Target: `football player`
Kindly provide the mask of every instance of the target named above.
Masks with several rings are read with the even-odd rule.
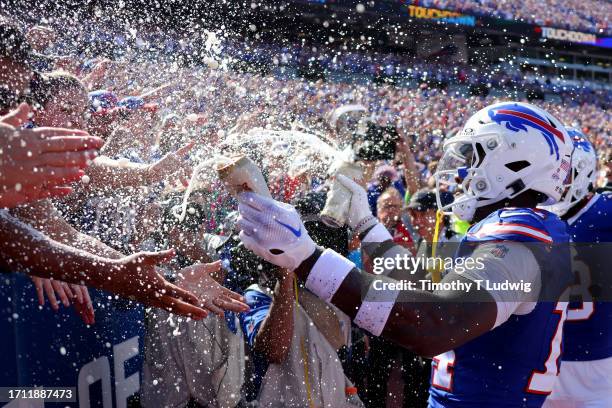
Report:
[[[547,112],[526,103],[503,103],[489,106],[473,115],[458,134],[445,143],[444,153],[435,176],[438,183],[460,193],[452,204],[438,207],[473,223],[458,247],[457,259],[471,257],[482,267],[451,269],[442,280],[450,288],[433,291],[403,290],[377,290],[397,282],[388,277],[363,273],[349,261],[330,250],[317,247],[309,237],[297,213],[291,206],[250,193],[244,193],[239,200],[241,239],[245,246],[266,260],[292,271],[317,296],[337,306],[353,319],[354,323],[375,335],[390,339],[424,356],[433,357],[429,407],[541,407],[557,379],[562,329],[567,306],[561,295],[572,280],[569,251],[566,244],[569,239],[566,224],[549,211],[536,209],[538,204],[558,202],[565,189],[573,145],[563,125]],[[401,253],[385,229],[370,213],[365,190],[346,177],[337,176],[339,181],[352,191],[348,223],[372,259],[384,258],[387,270],[395,258],[389,255]],[[477,287],[476,282],[485,282],[493,286],[505,282],[528,283],[532,290],[499,291]],[[385,275],[400,276],[397,270],[388,270]]]
[[[601,193],[594,192],[597,158],[594,148],[584,135],[574,128],[567,128],[568,132],[572,137],[575,147],[572,159],[572,182],[560,202],[548,208],[567,222],[570,239],[573,243],[573,268],[577,283],[572,288],[572,294],[577,296],[578,300],[574,301],[574,296],[568,307],[563,336],[563,351],[560,375],[551,395],[546,399],[545,408],[600,408],[612,406],[612,304],[608,301],[591,301],[590,286],[606,279],[597,274],[603,272],[602,257],[612,239],[612,195],[608,193]]]

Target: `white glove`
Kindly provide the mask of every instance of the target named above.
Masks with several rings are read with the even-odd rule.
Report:
[[[373,216],[369,206],[366,190],[353,180],[341,174],[336,175],[336,180],[343,186],[351,192],[351,198],[348,216],[348,225],[354,230],[356,226],[367,218],[372,218]]]
[[[297,212],[293,206],[250,192],[239,195],[239,216],[237,224],[241,231],[239,236],[245,247],[267,261],[281,267],[294,270],[307,258],[315,252],[315,244],[309,236]]]

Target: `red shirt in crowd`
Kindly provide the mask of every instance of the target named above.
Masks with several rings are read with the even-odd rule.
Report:
[[[402,246],[411,251],[413,255],[416,254],[416,249],[414,241],[410,233],[403,223],[400,220],[396,225],[394,229],[390,232],[392,236],[395,243]]]

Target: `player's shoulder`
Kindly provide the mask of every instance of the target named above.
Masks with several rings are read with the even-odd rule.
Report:
[[[607,209],[612,209],[612,191],[603,191],[595,194],[594,197],[599,205],[600,206]]]
[[[589,242],[593,241],[608,242],[612,240],[612,192],[595,193],[579,211],[567,220],[572,236],[573,242]]]
[[[612,191],[607,191],[603,192],[599,192],[594,194],[593,195],[587,204],[590,210],[589,212],[591,216],[595,216],[600,219],[605,218],[609,218],[612,214]]]
[[[560,240],[565,233],[566,229],[566,225],[554,214],[544,210],[532,208],[505,208],[493,212],[487,217],[471,227],[468,231],[466,237],[467,241],[507,241],[552,243]]]
[[[600,192],[593,194],[578,212],[568,219],[569,225],[573,224],[577,221],[592,218],[596,218],[600,220],[609,219],[608,215],[612,215],[612,192],[604,191],[606,192]]]

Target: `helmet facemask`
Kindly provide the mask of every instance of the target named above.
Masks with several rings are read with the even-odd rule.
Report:
[[[477,137],[465,138],[453,138],[444,145],[444,155],[440,161],[434,177],[436,184],[436,192],[438,203],[438,208],[447,215],[453,214],[463,220],[470,221],[474,214],[476,208],[493,203],[500,200],[492,190],[492,184],[483,164],[489,151],[495,150],[501,142],[497,134],[484,134]],[[455,198],[453,202],[447,205],[442,205],[439,192],[445,189],[455,194]]]

